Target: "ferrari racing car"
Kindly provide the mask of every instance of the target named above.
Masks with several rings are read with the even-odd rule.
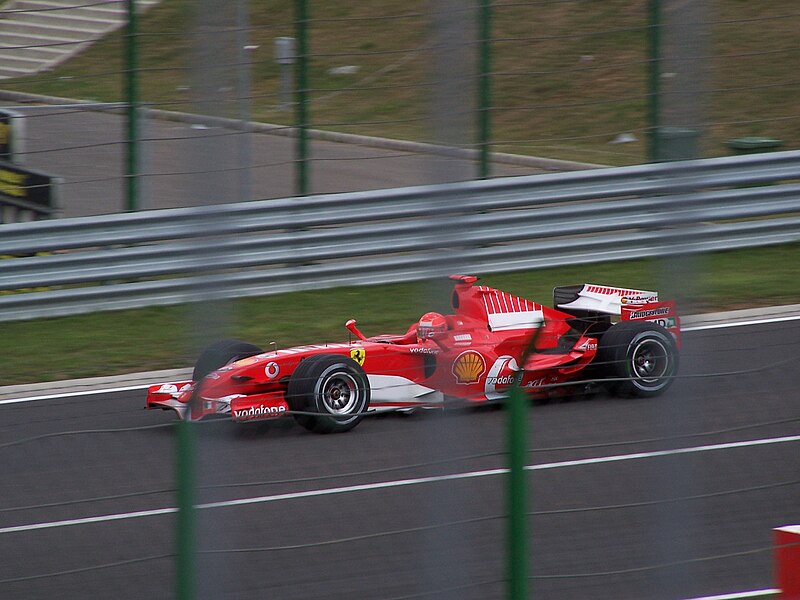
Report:
[[[174,411],[182,419],[198,420],[211,415],[226,415],[239,423],[291,415],[308,430],[320,433],[344,432],[355,427],[368,412],[443,407],[454,401],[473,404],[501,401],[516,384],[533,398],[547,398],[574,392],[575,387],[604,385],[612,394],[629,397],[649,397],[661,394],[670,386],[677,372],[680,341],[680,321],[673,301],[661,301],[654,292],[590,284],[555,287],[553,308],[477,283],[477,276],[452,275],[451,314],[427,313],[403,334],[365,337],[352,319],[345,324],[351,335],[348,342],[310,345],[266,351],[249,343],[229,339],[213,344],[198,357],[191,380],[149,386],[145,407]]]

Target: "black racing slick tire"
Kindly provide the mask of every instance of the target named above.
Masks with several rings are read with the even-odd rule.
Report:
[[[241,359],[263,353],[262,349],[252,344],[237,340],[222,340],[214,343],[207,347],[200,355],[196,361],[192,377],[193,381],[199,381],[212,372],[226,365]]]
[[[677,373],[679,361],[677,348],[674,338],[665,328],[650,322],[622,321],[612,326],[600,339],[596,362],[607,379],[606,386],[612,394],[622,397],[652,397],[660,395],[670,387]]]
[[[370,403],[370,388],[368,379],[362,367],[349,357],[329,354],[312,355],[300,362],[289,380],[287,398],[291,410],[295,412],[294,417],[300,425],[315,433],[339,433],[351,430],[360,422]]]

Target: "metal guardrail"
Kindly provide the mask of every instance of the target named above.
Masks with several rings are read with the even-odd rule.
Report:
[[[800,151],[487,180],[453,184],[261,201],[199,208],[177,209],[0,225],[0,254],[20,257],[0,264],[0,321],[193,301],[198,298],[255,296],[303,289],[415,280],[433,275],[433,257],[445,260],[452,269],[467,272],[496,272],[786,243],[800,240]],[[441,258],[449,248],[452,258]]]

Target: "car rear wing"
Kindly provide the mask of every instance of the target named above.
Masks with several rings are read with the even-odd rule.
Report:
[[[657,323],[671,332],[677,339],[679,335],[680,323],[674,300],[660,301],[657,292],[622,288],[593,284],[555,287],[554,292],[554,307],[570,313],[580,314],[595,313],[618,316],[623,321],[647,321]]]

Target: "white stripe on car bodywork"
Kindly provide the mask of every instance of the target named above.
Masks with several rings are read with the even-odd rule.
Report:
[[[544,320],[543,311],[539,310],[530,311],[508,312],[489,314],[487,316],[489,326],[492,331],[502,331],[516,329],[527,329],[538,328]]]
[[[390,408],[396,407],[398,403],[408,403],[411,407],[423,402],[427,405],[431,404],[442,403],[444,398],[441,392],[415,383],[405,377],[397,376],[367,374],[371,390],[370,411],[376,411],[381,409],[380,404],[384,403],[391,404]]]

